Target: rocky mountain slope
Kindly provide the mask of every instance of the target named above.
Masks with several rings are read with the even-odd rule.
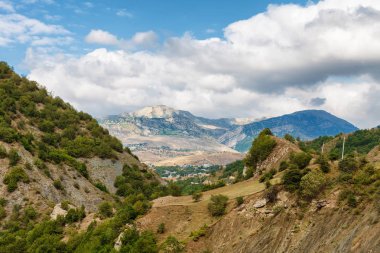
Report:
[[[350,133],[359,129],[350,123],[331,114],[325,111],[319,110],[307,110],[305,111],[301,111],[273,118],[266,119],[258,122],[255,122],[233,128],[231,131],[219,137],[220,142],[239,151],[246,151],[250,146],[253,138],[257,136],[259,132],[268,127],[276,136],[282,137],[286,134],[290,134],[295,137],[299,137],[303,140],[311,140],[321,136],[333,136],[340,133]]]
[[[233,151],[246,152],[254,139],[263,128],[270,128],[274,134],[281,137],[288,133],[305,140],[309,140],[324,135],[335,135],[342,132],[347,133],[357,130],[355,126],[324,111],[312,110],[302,111],[291,114],[273,118],[257,120],[247,119],[209,119],[195,116],[188,112],[175,109],[162,105],[143,108],[136,112],[110,116],[99,120],[100,124],[109,130],[111,134],[121,139],[124,145],[128,146],[141,156],[143,160],[153,164],[169,158],[189,155],[193,155],[198,151],[217,152],[226,151],[235,152]],[[166,151],[157,153],[157,149]],[[146,161],[145,157],[150,157]]]
[[[109,135],[107,130],[100,127],[95,119],[83,112],[78,112],[59,98],[50,96],[48,92],[37,84],[16,74],[4,63],[0,61],[0,197],[4,206],[0,206],[0,220],[12,219],[11,215],[16,205],[19,213],[32,207],[41,219],[52,212],[54,206],[63,202],[68,202],[74,207],[84,207],[85,212],[97,212],[99,204],[105,201],[114,201],[112,194],[116,193],[115,180],[126,172],[126,168],[134,168],[143,176],[144,172],[152,174],[151,181],[156,181],[154,172],[147,172],[148,168],[143,164],[128,150],[124,150],[119,140]]]
[[[380,173],[379,130],[374,130],[359,131],[345,137],[351,140],[349,145],[352,149],[343,161],[336,161],[333,155],[326,163],[326,158],[330,154],[321,154],[319,141],[303,143],[292,143],[286,140],[269,137],[277,143],[263,161],[257,163],[259,167],[252,179],[204,192],[198,202],[189,196],[157,198],[150,212],[138,220],[139,229],[153,229],[161,224],[165,224],[165,232],[157,234],[159,241],[165,241],[168,236],[173,235],[186,244],[186,252],[198,253],[203,252],[314,252],[380,252],[380,203]],[[213,216],[210,210],[211,197],[221,194],[229,199],[225,211],[221,214]],[[331,146],[339,145],[339,140],[343,135],[331,140]],[[278,169],[273,178],[267,176],[274,167]],[[242,197],[240,203],[236,197]],[[333,154],[333,149],[327,153]],[[266,146],[261,142],[260,147]],[[357,141],[360,136],[362,142]],[[377,143],[375,148],[372,143]],[[363,136],[368,137],[364,141]]]

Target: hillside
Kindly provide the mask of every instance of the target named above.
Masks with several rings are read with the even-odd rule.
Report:
[[[306,150],[303,142],[294,143],[270,135],[270,131],[264,130],[255,141],[249,152],[245,160],[245,165],[253,166],[254,173],[252,178],[204,192],[197,201],[189,196],[167,197],[156,199],[150,212],[138,220],[138,228],[154,230],[161,224],[165,224],[165,232],[157,233],[158,241],[166,241],[169,235],[174,236],[186,246],[186,252],[329,252],[380,252],[380,226],[379,219],[380,211],[378,203],[380,196],[380,154],[378,145],[371,149],[364,159],[360,156],[348,156],[344,161],[328,160],[313,149],[308,149],[306,153],[300,149]],[[210,208],[213,196],[221,195],[227,199],[223,212],[213,215]],[[352,134],[354,136],[363,136],[359,131]],[[364,143],[351,145],[359,147]],[[379,144],[379,139],[371,139]],[[335,143],[334,139],[324,137]],[[259,155],[263,159],[256,159]]]
[[[270,128],[275,135],[281,137],[288,133],[305,140],[313,139],[323,135],[334,136],[340,133],[348,133],[357,130],[355,126],[324,111],[309,110],[262,120],[244,119],[210,119],[195,116],[189,112],[173,109],[165,105],[146,107],[138,111],[119,115],[109,116],[99,120],[100,124],[109,130],[111,134],[119,138],[125,145],[129,147],[142,157],[142,161],[154,164],[170,158],[193,155],[199,151],[216,152],[227,151],[234,152],[233,150],[246,153],[253,140],[263,128]]]
[[[116,238],[126,223],[131,222],[137,215],[145,213],[150,206],[149,200],[155,196],[162,196],[167,194],[157,175],[137,159],[128,149],[124,149],[120,141],[110,135],[90,115],[78,111],[58,97],[51,96],[46,90],[36,83],[18,75],[5,62],[0,62],[0,252],[99,252],[110,252]],[[96,231],[98,222],[103,227],[100,231],[112,225],[112,239],[106,241],[95,239],[102,235],[86,231],[89,226]],[[88,240],[80,240],[81,236],[86,236]],[[109,223],[102,224],[108,217]]]

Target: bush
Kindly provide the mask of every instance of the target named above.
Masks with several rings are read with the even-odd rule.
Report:
[[[21,158],[18,153],[15,149],[11,149],[9,152],[8,157],[10,166],[14,166],[17,165]]]
[[[109,192],[105,185],[99,181],[95,182],[94,186],[100,190],[107,193]]]
[[[312,158],[313,157],[309,154],[304,152],[299,152],[301,153],[292,153],[290,157],[290,163],[293,164],[297,165],[299,169],[303,169],[307,167],[309,164]]]
[[[206,224],[202,226],[199,230],[193,231],[191,232],[190,237],[191,237],[193,241],[198,241],[199,239],[200,238],[206,235],[208,227]]]
[[[236,199],[236,205],[237,207],[243,204],[244,202],[244,200],[242,196],[238,196],[240,197],[236,197],[235,201]]]
[[[280,172],[286,170],[287,169],[289,165],[287,161],[281,161],[279,168],[279,170]]]
[[[111,209],[113,209],[110,203],[108,202],[104,202],[100,204],[98,208],[99,209],[98,214],[99,212],[100,217],[105,218],[111,217],[113,214],[113,210]]]
[[[69,224],[74,223],[80,221],[84,219],[86,215],[84,206],[80,207],[82,208],[73,209],[75,208],[70,208],[67,213],[65,217],[65,222]]]
[[[157,229],[157,233],[161,234],[165,233],[166,228],[165,230],[165,224],[164,223],[160,223]]]
[[[203,194],[200,192],[197,191],[193,193],[192,196],[193,201],[196,202],[200,201],[200,199],[201,199]]]
[[[5,176],[3,181],[7,186],[8,192],[12,192],[16,190],[17,188],[18,182],[30,183],[29,182],[29,177],[21,167],[14,167],[9,170]]]
[[[280,190],[278,186],[271,186],[266,190],[265,195],[265,197],[269,203],[273,203],[277,201],[277,196]]]
[[[321,171],[325,173],[331,172],[330,171],[330,165],[328,159],[324,156],[321,155],[317,160],[317,162],[320,166]]]
[[[265,173],[265,174],[260,177],[259,182],[262,182],[260,183],[265,182],[271,180],[273,177],[277,172],[275,169],[271,169],[270,171]]]
[[[225,214],[225,212],[228,202],[228,197],[224,195],[218,194],[220,195],[212,195],[211,197],[211,201],[208,205],[208,209],[211,215],[214,216],[220,216]]]
[[[352,172],[357,170],[358,168],[358,163],[354,157],[350,156],[347,157],[339,162],[339,169],[344,172]]]
[[[7,152],[5,148],[1,145],[0,146],[0,159],[3,159],[7,157]]]
[[[58,179],[53,181],[53,186],[58,190],[62,190],[60,191],[64,190],[64,186],[63,186],[61,181]]]
[[[288,134],[285,134],[284,139],[290,142],[295,143],[295,139],[292,135]]]
[[[169,236],[160,247],[162,252],[165,253],[180,253],[185,252],[185,248],[183,244],[178,241],[175,237],[171,236]]]
[[[299,169],[298,169],[292,168],[294,169],[288,169],[290,170],[286,171],[283,177],[283,183],[285,187],[285,189],[291,192],[292,192],[298,189],[300,184],[301,179],[303,175]]]
[[[321,172],[317,171],[312,171],[307,174],[301,178],[300,186],[301,190],[301,196],[305,198],[306,199],[310,200],[318,196],[324,188],[326,185],[326,179],[324,175]]]

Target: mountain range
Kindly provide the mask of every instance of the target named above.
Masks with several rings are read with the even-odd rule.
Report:
[[[145,107],[135,112],[123,113],[119,115],[110,115],[98,120],[101,125],[109,130],[111,134],[122,140],[123,144],[134,150],[145,162],[155,162],[163,159],[193,154],[197,152],[246,152],[254,139],[263,128],[270,128],[275,135],[281,137],[288,133],[294,137],[298,137],[304,140],[310,140],[323,135],[333,136],[339,133],[349,133],[359,129],[352,124],[325,111],[319,110],[307,110],[272,118],[260,119],[249,118],[245,119],[231,118],[212,119],[203,117],[198,117],[187,111],[179,110],[163,105]]]

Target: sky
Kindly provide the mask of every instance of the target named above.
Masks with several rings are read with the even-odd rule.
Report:
[[[163,104],[198,115],[212,118],[227,117],[270,117],[307,109],[322,109],[343,118],[362,128],[379,126],[380,95],[380,0],[269,1],[185,0],[68,1],[48,0],[0,0],[0,60],[8,62],[17,72],[37,81],[54,94],[73,104],[76,108],[90,113],[95,117],[132,111],[148,106]]]

